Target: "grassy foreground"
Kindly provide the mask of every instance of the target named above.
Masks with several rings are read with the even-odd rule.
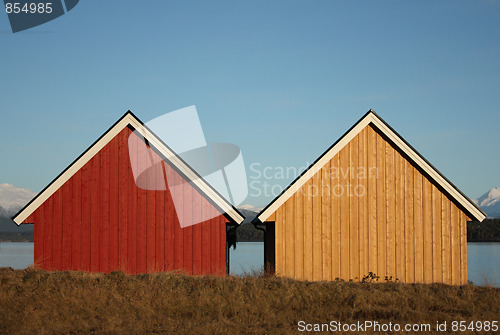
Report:
[[[299,334],[297,326],[301,320],[311,324],[338,321],[348,323],[367,320],[405,324],[410,323],[430,323],[434,327],[437,321],[448,321],[448,331],[439,333],[457,333],[449,330],[451,321],[499,320],[500,312],[500,288],[469,286],[456,287],[438,284],[426,285],[414,285],[394,283],[306,282],[270,277],[235,277],[219,278],[207,276],[197,277],[171,273],[129,276],[118,272],[107,274],[89,274],[77,272],[49,272],[31,269],[25,270],[13,270],[4,267],[0,271],[0,334],[17,334],[118,333],[134,334],[153,333],[182,334]],[[367,330],[362,334],[380,333]]]

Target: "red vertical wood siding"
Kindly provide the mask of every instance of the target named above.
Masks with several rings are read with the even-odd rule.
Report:
[[[139,273],[143,273],[147,272],[147,251],[150,247],[147,240],[147,234],[151,229],[150,224],[150,220],[148,220],[147,214],[148,192],[141,188],[137,188],[137,200],[138,204],[137,209],[138,209],[137,214],[136,230],[138,237],[137,244],[136,242],[137,248],[136,271]],[[144,150],[142,145],[137,144],[137,164],[141,167],[145,162],[148,159],[146,150]],[[141,225],[145,225],[143,230]],[[149,172],[146,169],[145,173]]]
[[[137,193],[138,189],[133,180],[132,172],[132,168],[130,166],[128,176],[128,182],[126,183],[128,186],[128,245],[128,264],[127,268],[129,273],[137,273],[137,236],[138,238],[137,229],[137,216],[138,210],[137,197]],[[132,142],[128,144],[128,140],[125,140],[125,146],[124,150],[126,153],[127,145],[131,146],[129,147],[132,152],[133,150],[137,151],[137,142]],[[127,152],[125,158],[126,157],[129,158],[129,154]],[[119,163],[124,164],[122,159],[121,159]],[[127,164],[130,165],[131,163]]]
[[[82,197],[81,174],[81,170],[74,175],[73,186],[73,197],[71,202],[72,206],[72,216],[73,226],[70,230],[72,235],[72,240],[71,244],[72,248],[71,255],[71,269],[81,269],[82,267],[81,263],[82,237],[81,227],[82,217]]]
[[[71,270],[71,254],[72,250],[71,239],[72,231],[70,226],[63,223],[72,218],[72,203],[63,203],[62,220],[62,261],[61,268],[64,270]],[[70,199],[72,196],[72,191],[73,183],[65,183],[62,188],[62,199]]]
[[[82,202],[81,200],[82,208],[81,215],[82,219],[81,224],[81,270],[86,271],[90,271],[90,261],[91,239],[90,231],[91,213],[90,199],[91,195],[90,178],[91,174],[90,169],[90,162],[81,169],[82,173],[81,181],[82,193]],[[44,226],[50,226],[50,216],[44,222]],[[49,249],[50,245],[47,243],[45,247]],[[72,223],[73,229],[75,226],[74,221]],[[41,207],[41,208],[45,206],[45,202]],[[70,179],[73,181],[74,177]]]
[[[183,228],[183,246],[184,244],[183,250],[184,252],[183,256],[184,262],[184,267],[193,274],[193,258],[192,260],[193,252],[193,244],[192,225],[187,227]],[[185,220],[189,222],[191,220],[192,210],[192,206],[188,205],[192,202],[192,190],[188,183],[182,183],[184,196],[183,201],[184,199],[183,208]]]
[[[53,257],[52,264],[53,268],[58,269],[63,269],[62,264],[62,228],[62,204],[63,206],[62,188],[55,192],[54,196],[53,217]]]
[[[53,269],[53,211],[53,201],[54,197],[50,197],[43,205],[44,209],[44,215],[43,222],[47,222],[47,224],[44,224],[44,230],[43,241],[44,245],[43,249],[44,253],[42,256],[43,264],[43,268],[49,270]],[[34,240],[42,240],[35,236]],[[38,263],[35,259],[34,264]]]
[[[100,249],[99,257],[99,272],[109,272],[109,259],[110,249],[109,240],[110,210],[110,189],[109,152],[110,144],[101,150],[100,171],[100,181],[108,181],[99,183],[100,192],[99,193],[100,197],[99,210],[99,223],[98,221]]]
[[[156,215],[155,220],[155,236],[156,240],[155,245],[156,249],[155,251],[156,267],[156,271],[165,271],[165,230],[164,226],[165,206],[165,192],[155,192],[156,199],[155,200],[156,207],[155,211]],[[159,166],[159,170],[157,165],[155,168],[155,179],[160,181],[163,177],[163,166],[160,162]]]
[[[90,206],[91,219],[90,224],[90,270],[93,272],[100,272],[100,263],[99,265],[100,249],[99,229],[100,225],[100,196],[101,190],[100,185],[100,164],[101,156],[100,154],[93,157],[90,161],[90,170],[91,174],[89,182],[91,187]]]
[[[124,136],[118,136],[118,160],[117,164],[119,172],[118,177],[119,181],[118,188],[118,220],[117,224],[118,228],[118,263],[118,270],[125,272],[128,271],[128,229],[129,224],[128,215],[129,211],[124,209],[129,208],[129,198],[128,185],[130,164],[118,164],[123,160],[127,160],[129,156],[127,138]]]
[[[132,274],[139,273],[176,270],[190,274],[203,274],[226,275],[226,246],[225,225],[227,220],[195,189],[188,182],[174,189],[175,197],[182,197],[185,217],[198,219],[209,213],[216,216],[199,224],[181,228],[169,187],[164,190],[146,190],[137,187],[133,177],[129,155],[129,146],[138,153],[139,158],[159,163],[144,174],[149,188],[168,178],[178,186],[183,178],[168,164],[161,161],[155,153],[147,152],[140,146],[138,137],[129,143],[128,139],[133,130],[125,128],[30,216],[24,223],[35,223],[35,264],[38,268],[50,270],[79,270],[91,272],[108,272],[119,270]]]
[[[36,241],[38,242],[34,244],[34,266],[38,268],[43,267],[42,258],[43,260],[43,241]],[[43,209],[39,209],[38,211],[34,213],[33,222],[43,222]],[[34,226],[34,235],[43,238],[43,224],[39,224]]]
[[[176,215],[173,203],[172,196],[170,192],[164,192],[164,202],[165,206],[164,219],[163,226],[164,224],[165,238],[164,244],[165,246],[165,253],[164,258],[165,270],[168,271],[174,269],[174,246],[174,229],[176,225],[170,224],[167,222],[176,221]],[[166,180],[167,177],[167,164],[163,163],[162,162],[163,174]]]
[[[109,191],[110,189],[109,216],[109,270],[114,269],[119,269],[119,223],[118,219],[119,215],[119,204],[120,200],[119,195],[119,176],[120,172],[119,163],[119,141],[115,140],[110,143],[110,149],[109,164],[108,168],[109,172],[110,184]],[[117,201],[111,201],[111,199],[117,199]]]

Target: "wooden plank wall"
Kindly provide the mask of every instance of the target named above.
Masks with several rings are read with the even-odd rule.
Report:
[[[154,154],[150,159],[160,163],[153,169],[147,170],[144,176],[147,186],[153,186],[167,177],[184,186],[175,188],[176,196],[184,200],[184,214],[200,218],[203,214],[215,217],[196,225],[181,229],[175,210],[170,190],[157,191],[138,188],[133,177],[129,155],[129,137],[132,131],[127,127],[117,136],[28,218],[24,223],[35,223],[35,265],[39,268],[50,270],[81,270],[91,272],[108,272],[118,270],[133,274],[138,273],[178,270],[191,274],[205,274],[226,275],[226,219],[203,197],[187,183],[181,183],[181,176]],[[148,152],[140,149],[138,136],[130,142],[131,148],[147,159]]]
[[[446,195],[374,128],[370,125],[363,130],[275,212],[269,220],[275,220],[276,271],[278,275],[307,280],[333,280],[337,278],[360,280],[371,271],[382,279],[390,278],[405,282],[467,284],[466,223],[468,218]]]

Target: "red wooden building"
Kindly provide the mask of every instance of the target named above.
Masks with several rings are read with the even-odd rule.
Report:
[[[16,215],[12,218],[17,225],[34,223],[34,263],[37,268],[49,270],[80,270],[90,272],[108,272],[119,270],[130,274],[176,270],[192,274],[204,274],[225,275],[227,270],[227,228],[239,225],[245,219],[236,209],[197,174],[131,112],[127,113],[119,120]],[[137,154],[138,160],[158,162],[153,169],[147,169],[144,173],[147,182],[166,186],[158,190],[138,187],[131,166],[130,152]],[[210,218],[200,223],[181,228],[177,213],[179,209],[183,211],[182,216],[195,222]],[[181,208],[174,202],[174,198],[183,200]],[[181,186],[171,188],[172,182]],[[139,131],[142,136],[137,136],[135,131]],[[152,150],[140,150],[145,147]],[[169,177],[169,183],[164,182]]]

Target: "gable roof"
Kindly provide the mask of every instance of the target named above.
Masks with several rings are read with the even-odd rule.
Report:
[[[413,162],[421,169],[447,193],[455,201],[460,204],[470,217],[479,221],[485,220],[486,214],[471,200],[465,195],[442,174],[419,153],[377,114],[371,109],[338,140],[329,148],[282,192],[263,209],[256,217],[252,223],[261,223],[265,221],[328,162],[357,135],[366,127],[371,124],[381,132],[398,148],[407,155],[408,159]]]
[[[214,204],[227,218],[238,224],[244,221],[244,216],[227,200],[222,196],[182,159],[146,126],[129,110],[98,139],[45,188],[11,219],[19,226],[25,220],[40,206],[61,187],[68,180],[88,162],[103,148],[121,131],[127,127],[131,127],[139,133],[146,140],[150,147],[154,147],[163,157],[164,161],[168,161],[172,165],[187,178],[200,193]]]

